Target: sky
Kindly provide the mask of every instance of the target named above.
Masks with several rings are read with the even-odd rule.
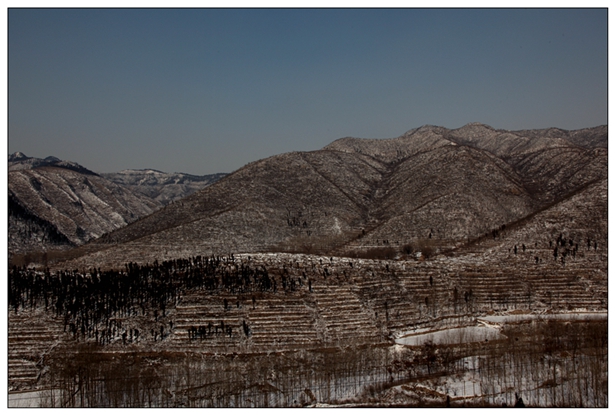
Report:
[[[131,168],[202,174],[234,171],[249,162],[286,152],[316,150],[341,137],[390,138],[426,124],[457,128],[471,122],[481,122],[499,129],[515,130],[553,127],[577,129],[607,124],[607,25],[608,10],[600,9],[8,9],[8,154],[18,151],[34,157],[53,156],[78,163],[97,172],[113,172]]]

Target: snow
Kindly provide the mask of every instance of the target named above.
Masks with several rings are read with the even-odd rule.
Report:
[[[336,234],[341,234],[342,230],[337,217],[334,218],[335,222],[335,225],[334,223],[333,230],[334,230]]]
[[[500,328],[499,324],[542,319],[573,320],[593,320],[606,319],[608,316],[607,312],[588,312],[584,313],[538,314],[525,314],[484,316],[477,319],[479,326],[450,328],[434,331],[430,331],[430,329],[416,329],[399,333],[395,341],[397,344],[410,346],[420,346],[428,342],[435,344],[461,344],[467,342],[472,342],[496,340],[506,338],[500,332]]]
[[[60,391],[58,391],[54,394],[52,390],[39,390],[35,391],[14,393],[8,393],[8,408],[27,408],[50,407],[59,407],[61,403],[59,399],[61,395]],[[55,402],[53,405],[51,401],[52,395]]]
[[[404,334],[395,340],[396,343],[411,346],[420,346],[426,343],[430,342],[434,344],[460,344],[468,342],[473,342],[495,340],[506,338],[500,332],[498,328],[491,326],[476,326],[472,327],[451,328],[424,333],[417,334],[414,332],[409,332]]]

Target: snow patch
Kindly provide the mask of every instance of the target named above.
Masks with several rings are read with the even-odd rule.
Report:
[[[417,334],[414,333],[403,335],[395,340],[396,343],[411,346],[420,346],[426,343],[430,342],[434,344],[460,344],[472,342],[495,340],[506,338],[495,326],[475,326],[473,327],[451,328],[427,333]]]
[[[334,218],[335,223],[334,224],[332,228],[337,234],[341,234],[341,228],[339,224],[339,222],[337,218]]]

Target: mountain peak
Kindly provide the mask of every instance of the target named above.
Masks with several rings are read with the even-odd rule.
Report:
[[[21,152],[16,152],[10,155],[8,160],[9,162],[18,161],[24,160],[30,158]]]
[[[98,175],[94,172],[89,170],[75,162],[69,161],[65,161],[53,156],[49,156],[44,159],[33,157],[29,157],[19,151],[9,156],[9,171],[34,169],[42,167],[53,167],[62,168],[75,171],[81,173],[91,175]]]

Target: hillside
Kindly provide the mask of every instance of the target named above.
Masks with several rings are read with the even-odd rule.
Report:
[[[159,203],[116,184],[73,162],[62,161],[53,157],[43,159],[31,158],[17,152],[9,158],[9,251],[13,253],[25,253],[80,245],[153,212],[160,207]]]
[[[202,190],[167,206],[158,212],[105,235],[87,248],[91,251],[103,250],[85,262],[95,262],[102,258],[106,265],[117,266],[135,259],[145,262],[184,256],[250,252],[277,251],[353,255],[360,254],[374,248],[391,247],[400,252],[405,245],[418,250],[428,245],[435,253],[461,247],[469,241],[527,217],[584,189],[590,184],[607,177],[607,130],[605,126],[575,131],[556,130],[504,131],[473,123],[454,130],[426,125],[393,139],[368,139],[342,138],[317,151],[287,153],[251,163]]]
[[[26,207],[9,191],[8,200],[8,243],[9,251],[15,253],[21,253],[45,251],[50,248],[59,249],[67,249],[77,245],[71,241],[63,234],[58,229],[54,224],[40,217],[33,213]]]
[[[147,215],[167,204],[193,193],[220,179],[224,174],[198,176],[181,173],[166,173],[153,170],[126,170],[116,173],[98,174],[74,162],[61,160],[52,156],[43,159],[32,157],[19,152],[9,155],[9,248],[11,253],[29,254],[50,250],[67,249],[78,246]]]

